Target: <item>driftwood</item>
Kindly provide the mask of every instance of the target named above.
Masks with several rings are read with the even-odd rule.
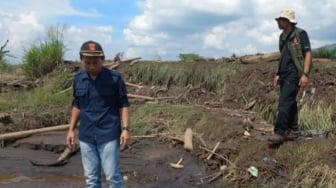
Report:
[[[56,161],[40,161],[30,160],[31,164],[34,166],[40,166],[57,167],[66,165],[69,161],[68,159],[79,151],[79,147],[80,146],[76,145],[71,149],[67,147],[66,147],[63,152]]]
[[[69,124],[64,124],[66,125],[60,125],[56,126],[48,127],[37,129],[22,131],[9,133],[1,134],[0,137],[0,141],[11,139],[16,139],[26,137],[31,135],[45,132],[56,131],[60,131],[67,130],[69,128]]]
[[[240,58],[241,62],[241,63],[246,64],[250,64],[262,62],[267,62],[276,61],[280,59],[280,52],[274,52],[265,54],[250,55],[244,56]]]

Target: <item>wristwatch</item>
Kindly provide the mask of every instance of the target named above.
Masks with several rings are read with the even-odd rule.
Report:
[[[304,74],[308,79],[309,75],[309,74],[305,72],[303,72],[303,76]]]
[[[130,128],[128,126],[124,126],[123,125],[122,130],[126,130],[126,131],[130,132]]]

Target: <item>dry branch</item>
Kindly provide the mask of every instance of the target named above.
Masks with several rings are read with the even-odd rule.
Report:
[[[207,160],[210,160],[212,156],[216,151],[220,144],[220,142],[217,142],[215,146],[211,152],[210,153],[208,157],[207,156]]]
[[[223,156],[219,154],[214,152],[212,153],[213,152],[209,149],[205,147],[201,146],[199,146],[199,148],[211,153],[214,155],[215,155],[220,158],[224,160],[233,167],[234,167],[235,169],[236,165]]]

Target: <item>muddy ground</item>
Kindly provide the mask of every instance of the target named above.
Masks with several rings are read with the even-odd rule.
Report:
[[[145,136],[134,137],[129,148],[121,152],[120,166],[122,174],[127,179],[124,184],[132,188],[144,188],[159,187],[157,188],[174,187],[188,188],[197,187],[224,187],[226,182],[220,181],[211,174],[217,173],[220,166],[227,165],[230,169],[230,164],[224,161],[218,156],[214,156],[208,160],[209,152],[199,148],[204,147],[210,149],[215,145],[215,141],[209,141],[207,138],[216,136],[214,135],[204,135],[205,143],[201,143],[199,137],[194,137],[194,151],[188,152],[183,149],[183,144],[177,139],[166,136],[157,136],[143,135]],[[21,139],[7,145],[7,147],[1,149],[0,156],[1,161],[0,176],[0,187],[23,187],[27,188],[44,187],[78,187],[84,187],[84,179],[82,175],[82,170],[79,152],[75,153],[64,166],[54,167],[43,167],[31,165],[31,161],[35,161],[49,163],[56,161],[65,147],[64,142],[66,132],[48,132]],[[238,154],[240,149],[244,149],[250,141],[254,140],[261,143],[267,148],[266,136],[271,130],[270,125],[259,119],[255,119],[255,113],[250,112],[225,109],[213,109],[203,108],[204,112],[208,114],[213,119],[217,117],[215,121],[227,124],[230,128],[220,137],[213,140],[224,142],[218,148],[217,152],[229,159]],[[249,122],[246,122],[247,117],[253,119],[254,129],[249,137],[244,136],[244,132],[245,128],[250,126]],[[180,169],[175,169],[170,166],[170,162],[175,163],[182,157],[184,168]],[[241,173],[235,178],[246,178],[246,182],[250,177],[245,169],[241,169]],[[263,156],[254,156],[260,159],[260,163]],[[196,122],[190,122],[191,125]]]
[[[286,186],[290,179],[285,160],[278,156],[278,147],[270,147],[266,138],[272,134],[272,125],[264,120],[254,110],[259,106],[277,102],[269,96],[278,92],[272,85],[276,64],[267,62],[246,66],[238,76],[232,79],[224,96],[220,96],[213,92],[206,91],[200,87],[194,86],[179,87],[175,86],[170,87],[168,91],[164,90],[157,93],[158,90],[164,89],[164,85],[152,86],[148,85],[141,88],[129,87],[129,92],[134,94],[155,97],[182,96],[174,99],[167,98],[153,103],[165,103],[171,105],[183,105],[197,107],[207,118],[206,127],[200,128],[196,126],[201,120],[199,114],[195,114],[178,133],[171,135],[158,135],[169,131],[165,122],[172,122],[171,116],[159,115],[154,125],[155,131],[145,133],[153,137],[134,137],[130,148],[121,153],[121,172],[126,179],[125,184],[130,188],[201,187],[259,187],[266,184],[272,187]],[[51,132],[13,141],[4,142],[5,147],[0,149],[0,187],[56,187],[84,187],[84,181],[79,152],[73,155],[65,165],[60,167],[42,167],[34,166],[29,162],[33,160],[44,161],[52,161],[56,160],[65,147],[64,142],[66,132]],[[47,106],[38,113],[31,111],[11,111],[3,112],[0,128],[0,133],[17,131],[67,123],[69,116],[69,107]],[[307,89],[307,95],[305,99],[324,100],[327,104],[335,102],[336,67],[332,65],[320,67],[315,65],[314,70],[314,78],[310,83]],[[298,141],[285,143],[281,148],[288,148],[305,143],[318,146],[322,145],[331,153],[321,156],[321,160],[332,167],[335,167],[334,143],[323,135],[313,138],[302,136]],[[183,132],[187,126],[195,130],[194,145],[194,150],[190,152],[184,151],[182,143],[174,138],[183,139]],[[184,168],[180,169],[174,169],[169,166],[169,162],[176,162],[182,157]],[[208,161],[209,151],[213,149],[217,142],[221,143],[217,150],[218,155],[214,155]],[[256,167],[259,171],[258,179],[246,170],[252,166]],[[146,104],[147,100],[135,99],[131,98],[131,104],[136,105]],[[255,100],[255,105],[248,106],[250,102]],[[221,172],[218,177],[213,174]],[[251,86],[253,90],[248,90]],[[303,95],[301,91],[299,97]],[[269,184],[270,180],[274,184]]]
[[[47,162],[55,160],[59,157],[59,149],[65,146],[60,141],[64,140],[64,136],[67,132],[51,132],[20,140],[12,146],[8,147],[2,149],[0,155],[1,163],[0,174],[0,187],[14,187],[12,188],[23,187],[27,188],[62,187],[84,187],[84,179],[82,175],[83,171],[81,165],[80,152],[70,158],[68,164],[58,167],[47,167],[33,166],[30,161],[42,161]],[[131,147],[121,153],[120,162],[121,173],[126,179],[124,184],[128,187],[138,188],[147,187],[198,187],[197,183],[199,183],[197,177],[200,177],[205,170],[204,166],[194,157],[180,148],[172,148],[166,143],[156,139],[149,138],[143,139],[133,139]],[[182,164],[186,167],[182,169],[172,169],[168,163],[172,162],[176,163],[180,158],[184,159]]]

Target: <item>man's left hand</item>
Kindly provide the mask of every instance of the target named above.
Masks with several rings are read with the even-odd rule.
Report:
[[[302,89],[303,89],[307,86],[308,82],[308,77],[306,75],[302,75],[300,79],[299,85],[301,90]]]
[[[121,150],[123,150],[127,148],[130,142],[130,132],[127,130],[122,130],[121,136],[120,138]]]

